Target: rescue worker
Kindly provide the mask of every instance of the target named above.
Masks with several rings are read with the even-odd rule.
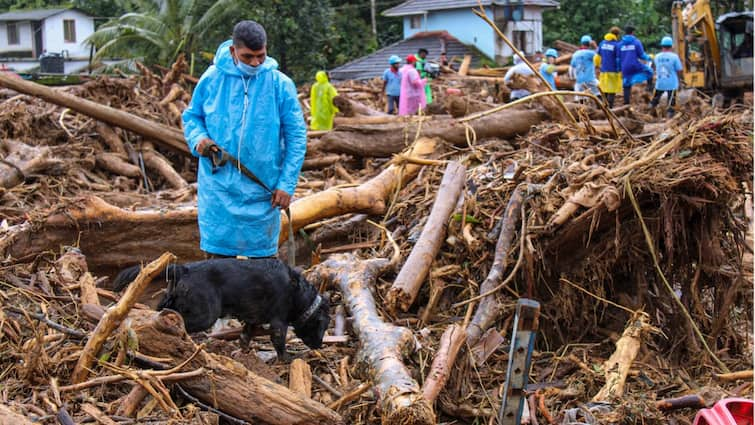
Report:
[[[183,113],[184,134],[191,154],[200,158],[198,165],[198,217],[201,249],[211,257],[224,256],[269,257],[277,254],[282,209],[289,207],[306,151],[306,127],[294,83],[284,74],[277,70],[278,63],[267,55],[265,29],[255,21],[241,21],[234,26],[232,38],[218,47],[213,64],[203,74],[194,90],[190,105]],[[224,152],[231,155],[270,189],[271,193],[241,172],[241,166],[229,163],[216,166],[212,158]]]
[[[673,41],[671,37],[667,36],[662,38],[661,42],[662,52],[655,55],[654,61],[656,72],[656,76],[655,93],[651,102],[651,108],[654,110],[658,105],[663,94],[667,95],[668,108],[667,109],[667,117],[671,118],[674,114],[674,107],[676,103],[676,94],[678,90],[682,67],[680,59],[678,55],[672,51]]]
[[[595,43],[589,35],[583,35],[580,40],[580,49],[573,53],[570,64],[569,71],[570,75],[575,79],[574,91],[579,92],[588,91],[594,95],[600,97],[600,93],[596,76],[595,71],[594,59],[596,55],[595,47]]]
[[[426,80],[421,78],[415,66],[417,60],[415,56],[410,54],[406,59],[406,63],[401,69],[401,89],[399,103],[399,115],[412,115],[423,109],[426,106],[425,89]]]
[[[515,55],[513,58],[514,65],[507,71],[504,77],[504,83],[508,85],[511,81],[514,75],[532,76],[534,74],[530,68],[519,55]],[[510,101],[514,101],[528,96],[531,94],[527,89],[521,88],[511,90],[510,97]]]
[[[426,81],[424,90],[425,92],[426,104],[431,104],[433,100],[432,96],[432,92],[430,82],[432,79],[430,75],[426,69],[428,50],[424,48],[420,48],[416,56],[416,69],[418,70],[420,77]]]
[[[546,49],[545,55],[546,61],[540,64],[539,70],[541,74],[548,83],[551,90],[556,90],[556,84],[555,79],[556,75],[555,68],[555,62],[558,55],[557,51],[552,48]]]
[[[652,80],[653,76],[653,71],[645,62],[650,61],[650,57],[645,53],[643,45],[634,35],[635,28],[629,24],[625,29],[620,45],[620,60],[622,76],[622,82],[624,97],[624,104],[629,105],[631,101],[631,89],[633,85]]]
[[[311,117],[311,126],[312,130],[332,130],[334,118],[339,109],[333,104],[333,99],[338,95],[337,91],[329,81],[326,72],[319,70],[316,74],[316,82],[311,89],[310,99]]]
[[[618,39],[620,33],[620,29],[614,26],[604,35],[604,39],[599,44],[597,53],[595,57],[595,66],[600,69],[599,82],[599,86],[605,97],[609,108],[613,108],[616,94],[620,92],[622,86],[621,75],[621,67],[619,57],[619,49],[620,43]]]
[[[401,74],[399,70],[401,59],[396,55],[392,55],[389,59],[389,67],[384,72],[382,77],[383,83],[383,90],[386,95],[386,101],[388,109],[388,114],[393,114],[398,113],[401,90]]]

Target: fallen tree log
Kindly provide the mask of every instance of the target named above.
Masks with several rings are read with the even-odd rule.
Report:
[[[343,117],[352,117],[360,115],[365,116],[387,116],[387,114],[381,111],[374,110],[363,104],[354,100],[348,98],[340,94],[333,99],[333,103],[339,110]]]
[[[415,177],[422,166],[408,163],[404,165],[392,164],[375,177],[356,187],[329,189],[295,201],[291,204],[290,209],[293,220],[293,228],[295,232],[304,226],[323,219],[349,213],[360,213],[381,214],[385,212],[389,196],[398,188]],[[437,139],[420,138],[416,144],[404,154],[410,157],[426,157],[433,153],[438,143]],[[286,241],[288,236],[288,217],[282,213],[279,245]]]
[[[53,171],[54,168],[63,164],[62,160],[53,157],[52,152],[49,147],[43,146],[31,146],[19,141],[7,139],[0,141],[0,187],[8,189],[23,183],[27,176],[44,171]]]
[[[518,110],[510,111],[504,110],[469,122],[468,126],[455,120],[437,120],[430,123],[413,124],[395,124],[380,126],[365,126],[358,129],[341,130],[337,129],[310,143],[308,148],[317,151],[324,152],[343,153],[361,157],[387,157],[400,152],[407,147],[407,142],[417,134],[417,125],[421,125],[420,137],[436,137],[458,146],[463,146],[470,142],[474,132],[477,139],[496,137],[504,139],[527,133],[531,127],[539,123],[547,117],[545,113],[533,110]]]
[[[159,174],[175,189],[182,189],[189,185],[184,178],[175,170],[170,162],[162,155],[154,149],[154,146],[150,143],[146,142],[142,144],[142,152],[145,165]]]
[[[427,221],[418,240],[395,280],[386,297],[387,307],[393,311],[399,310],[407,311],[414,301],[445,238],[450,216],[464,187],[466,174],[466,168],[456,161],[448,163],[438,190],[436,198]]]
[[[128,326],[137,335],[140,353],[150,356],[173,359],[172,365],[178,365],[197,352],[185,367],[187,371],[202,368],[208,372],[203,375],[182,380],[181,387],[190,394],[203,402],[237,418],[254,423],[261,421],[271,424],[338,424],[343,422],[339,415],[321,404],[257,375],[235,360],[199,349],[185,332],[183,320],[178,313],[168,310],[157,312],[149,310],[133,310],[129,316]]]
[[[141,176],[141,171],[139,167],[128,162],[124,158],[125,156],[108,152],[101,152],[95,154],[96,165],[105,170],[118,175],[137,178]]]
[[[117,127],[123,128],[154,140],[163,145],[184,154],[189,155],[188,147],[180,129],[153,122],[138,116],[86,99],[81,98],[65,92],[52,89],[46,86],[11,77],[4,73],[0,73],[0,86],[6,87],[25,94],[37,97],[54,104],[65,107]]]
[[[341,292],[346,305],[353,318],[353,329],[359,338],[360,344],[357,360],[366,367],[378,391],[382,425],[400,424],[404,425],[435,424],[435,416],[429,402],[423,398],[420,388],[403,363],[404,354],[414,349],[414,339],[411,330],[384,322],[378,314],[373,296],[371,292],[377,278],[383,273],[396,266],[393,261],[381,258],[366,260],[360,260],[351,253],[333,256],[316,267],[309,275],[311,279],[337,284]]]
[[[422,389],[424,398],[430,403],[434,403],[449,377],[459,351],[466,338],[466,334],[464,328],[458,324],[453,324],[446,329],[441,338],[439,348],[436,354],[426,380]]]

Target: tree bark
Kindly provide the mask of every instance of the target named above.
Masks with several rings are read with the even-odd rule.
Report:
[[[485,294],[498,286],[509,263],[509,252],[515,240],[516,233],[521,217],[521,210],[527,183],[522,183],[513,192],[505,209],[502,219],[502,224],[494,255],[494,261],[486,278],[480,287],[480,293]],[[497,294],[490,294],[481,299],[473,317],[466,330],[467,334],[467,344],[472,347],[497,318],[500,312]]]
[[[342,95],[334,97],[333,101],[334,105],[339,109],[341,114],[346,117],[363,116],[387,116],[386,113],[372,109],[361,103],[350,99]]]
[[[97,132],[103,140],[113,154],[116,154],[123,157],[127,157],[127,152],[123,142],[113,128],[102,122],[98,122],[95,128]]]
[[[308,398],[311,398],[312,382],[312,375],[310,367],[307,362],[302,359],[295,359],[290,363],[289,376],[289,389],[294,392]]]
[[[0,425],[30,425],[33,423],[23,415],[19,414],[12,410],[4,404],[0,404]]]
[[[45,146],[31,146],[19,141],[9,140],[0,141],[0,166],[0,187],[5,188],[11,188],[23,183],[26,177],[32,174],[45,171],[57,166],[63,164],[63,161],[53,157],[50,149]]]
[[[80,113],[115,126],[129,130],[146,137],[155,140],[164,146],[171,148],[179,152],[189,155],[189,151],[181,130],[148,120],[138,116],[86,99],[81,98],[61,91],[57,91],[45,86],[16,78],[0,73],[0,85],[14,90],[18,92],[37,97],[54,104],[65,107]]]
[[[337,284],[340,289],[347,307],[353,318],[353,327],[361,342],[357,360],[367,367],[378,392],[381,411],[381,421],[383,425],[403,424],[435,424],[435,416],[429,402],[423,398],[420,388],[403,363],[404,354],[411,351],[414,346],[414,339],[411,330],[384,322],[378,314],[372,292],[377,277],[394,265],[386,259],[359,260],[351,254],[335,255],[311,271],[310,276]]]
[[[96,165],[101,168],[109,172],[119,175],[136,178],[141,177],[141,171],[139,167],[124,160],[125,156],[120,156],[122,155],[106,152],[101,152],[96,154],[95,155]]]
[[[290,209],[293,220],[293,226],[294,232],[307,225],[323,219],[349,213],[356,213],[363,212],[373,214],[381,214],[385,212],[390,195],[408,181],[414,178],[422,166],[408,163],[404,165],[392,164],[375,177],[357,187],[329,189],[298,200],[291,204]],[[434,139],[422,138],[409,150],[404,155],[412,157],[426,157],[433,152],[438,142]],[[288,218],[284,213],[281,218],[281,228],[279,240],[279,245],[286,241],[288,236]]]
[[[177,189],[182,189],[189,185],[184,178],[174,169],[172,165],[167,159],[154,149],[151,143],[142,143],[142,150],[144,161],[146,166],[155,171],[165,178],[168,183],[173,187]]]
[[[440,343],[426,380],[422,387],[423,396],[429,403],[433,403],[445,385],[452,369],[459,351],[466,338],[466,333],[462,326],[458,324],[453,324],[446,329],[441,338]]]
[[[412,123],[408,125],[400,124],[365,126],[359,129],[335,130],[310,143],[310,149],[323,152],[343,153],[361,157],[388,157],[400,152],[407,147],[407,136],[410,140],[417,132],[417,124]],[[508,138],[527,133],[533,125],[539,124],[548,115],[534,110],[517,110],[513,111],[502,111],[468,122],[478,140],[491,137]],[[458,146],[465,146],[473,136],[464,124],[454,120],[437,120],[430,123],[421,123],[421,137],[438,137]]]
[[[466,175],[466,168],[458,162],[453,161],[448,163],[428,219],[418,240],[400,271],[388,293],[386,299],[389,309],[395,312],[399,309],[406,312],[413,303],[427,275],[431,265],[445,238],[450,216],[463,189]]]
[[[283,386],[274,383],[253,373],[241,364],[227,357],[199,350],[198,354],[184,367],[188,370],[203,368],[209,373],[181,381],[181,387],[197,399],[230,415],[254,423],[261,421],[271,424],[339,424],[343,422],[339,415],[321,404],[293,392]],[[146,310],[134,310],[129,316],[130,327],[138,336],[140,352],[147,355],[172,358],[174,366],[184,361],[197,351],[197,347],[185,332],[183,320],[178,313],[168,310],[157,312]]]

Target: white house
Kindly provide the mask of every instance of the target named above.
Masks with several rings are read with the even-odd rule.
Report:
[[[83,41],[94,32],[94,18],[74,8],[60,8],[58,9],[44,9],[13,11],[0,14],[0,60],[10,67],[18,71],[24,71],[39,66],[39,57],[45,53],[50,54],[59,54],[65,58],[65,73],[70,72],[87,64],[90,53],[90,47]]]
[[[500,63],[513,56],[513,52],[488,24],[474,14],[471,9],[478,7],[478,0],[410,0],[383,12],[383,16],[396,17],[403,17],[403,34],[405,39],[419,33],[435,31],[445,31],[463,43],[475,47],[489,57]],[[559,2],[555,0],[481,0],[487,15],[516,47],[529,55],[543,48],[542,35],[542,10],[559,7]]]

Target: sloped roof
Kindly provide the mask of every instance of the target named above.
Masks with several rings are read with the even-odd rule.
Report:
[[[381,76],[388,67],[388,60],[392,54],[401,57],[403,64],[408,54],[416,54],[419,48],[424,48],[428,50],[428,59],[435,60],[439,57],[442,50],[441,41],[445,41],[445,50],[449,59],[456,57],[462,57],[467,54],[472,55],[472,65],[478,66],[483,55],[478,51],[463,44],[445,31],[417,33],[412,37],[395,43],[368,55],[361,57],[329,71],[330,78],[335,81],[369,79]]]
[[[0,14],[0,21],[39,21],[58,14],[71,10],[81,11],[75,8],[57,8],[55,9],[42,9],[24,10],[12,11]]]
[[[394,17],[410,15],[423,14],[432,11],[465,8],[477,8],[479,5],[477,0],[409,0],[392,8],[385,10],[382,14],[389,17]],[[554,8],[559,6],[559,2],[555,0],[520,0],[526,5],[539,6],[549,8]],[[506,5],[517,4],[517,0],[481,0],[482,6],[499,5]]]

